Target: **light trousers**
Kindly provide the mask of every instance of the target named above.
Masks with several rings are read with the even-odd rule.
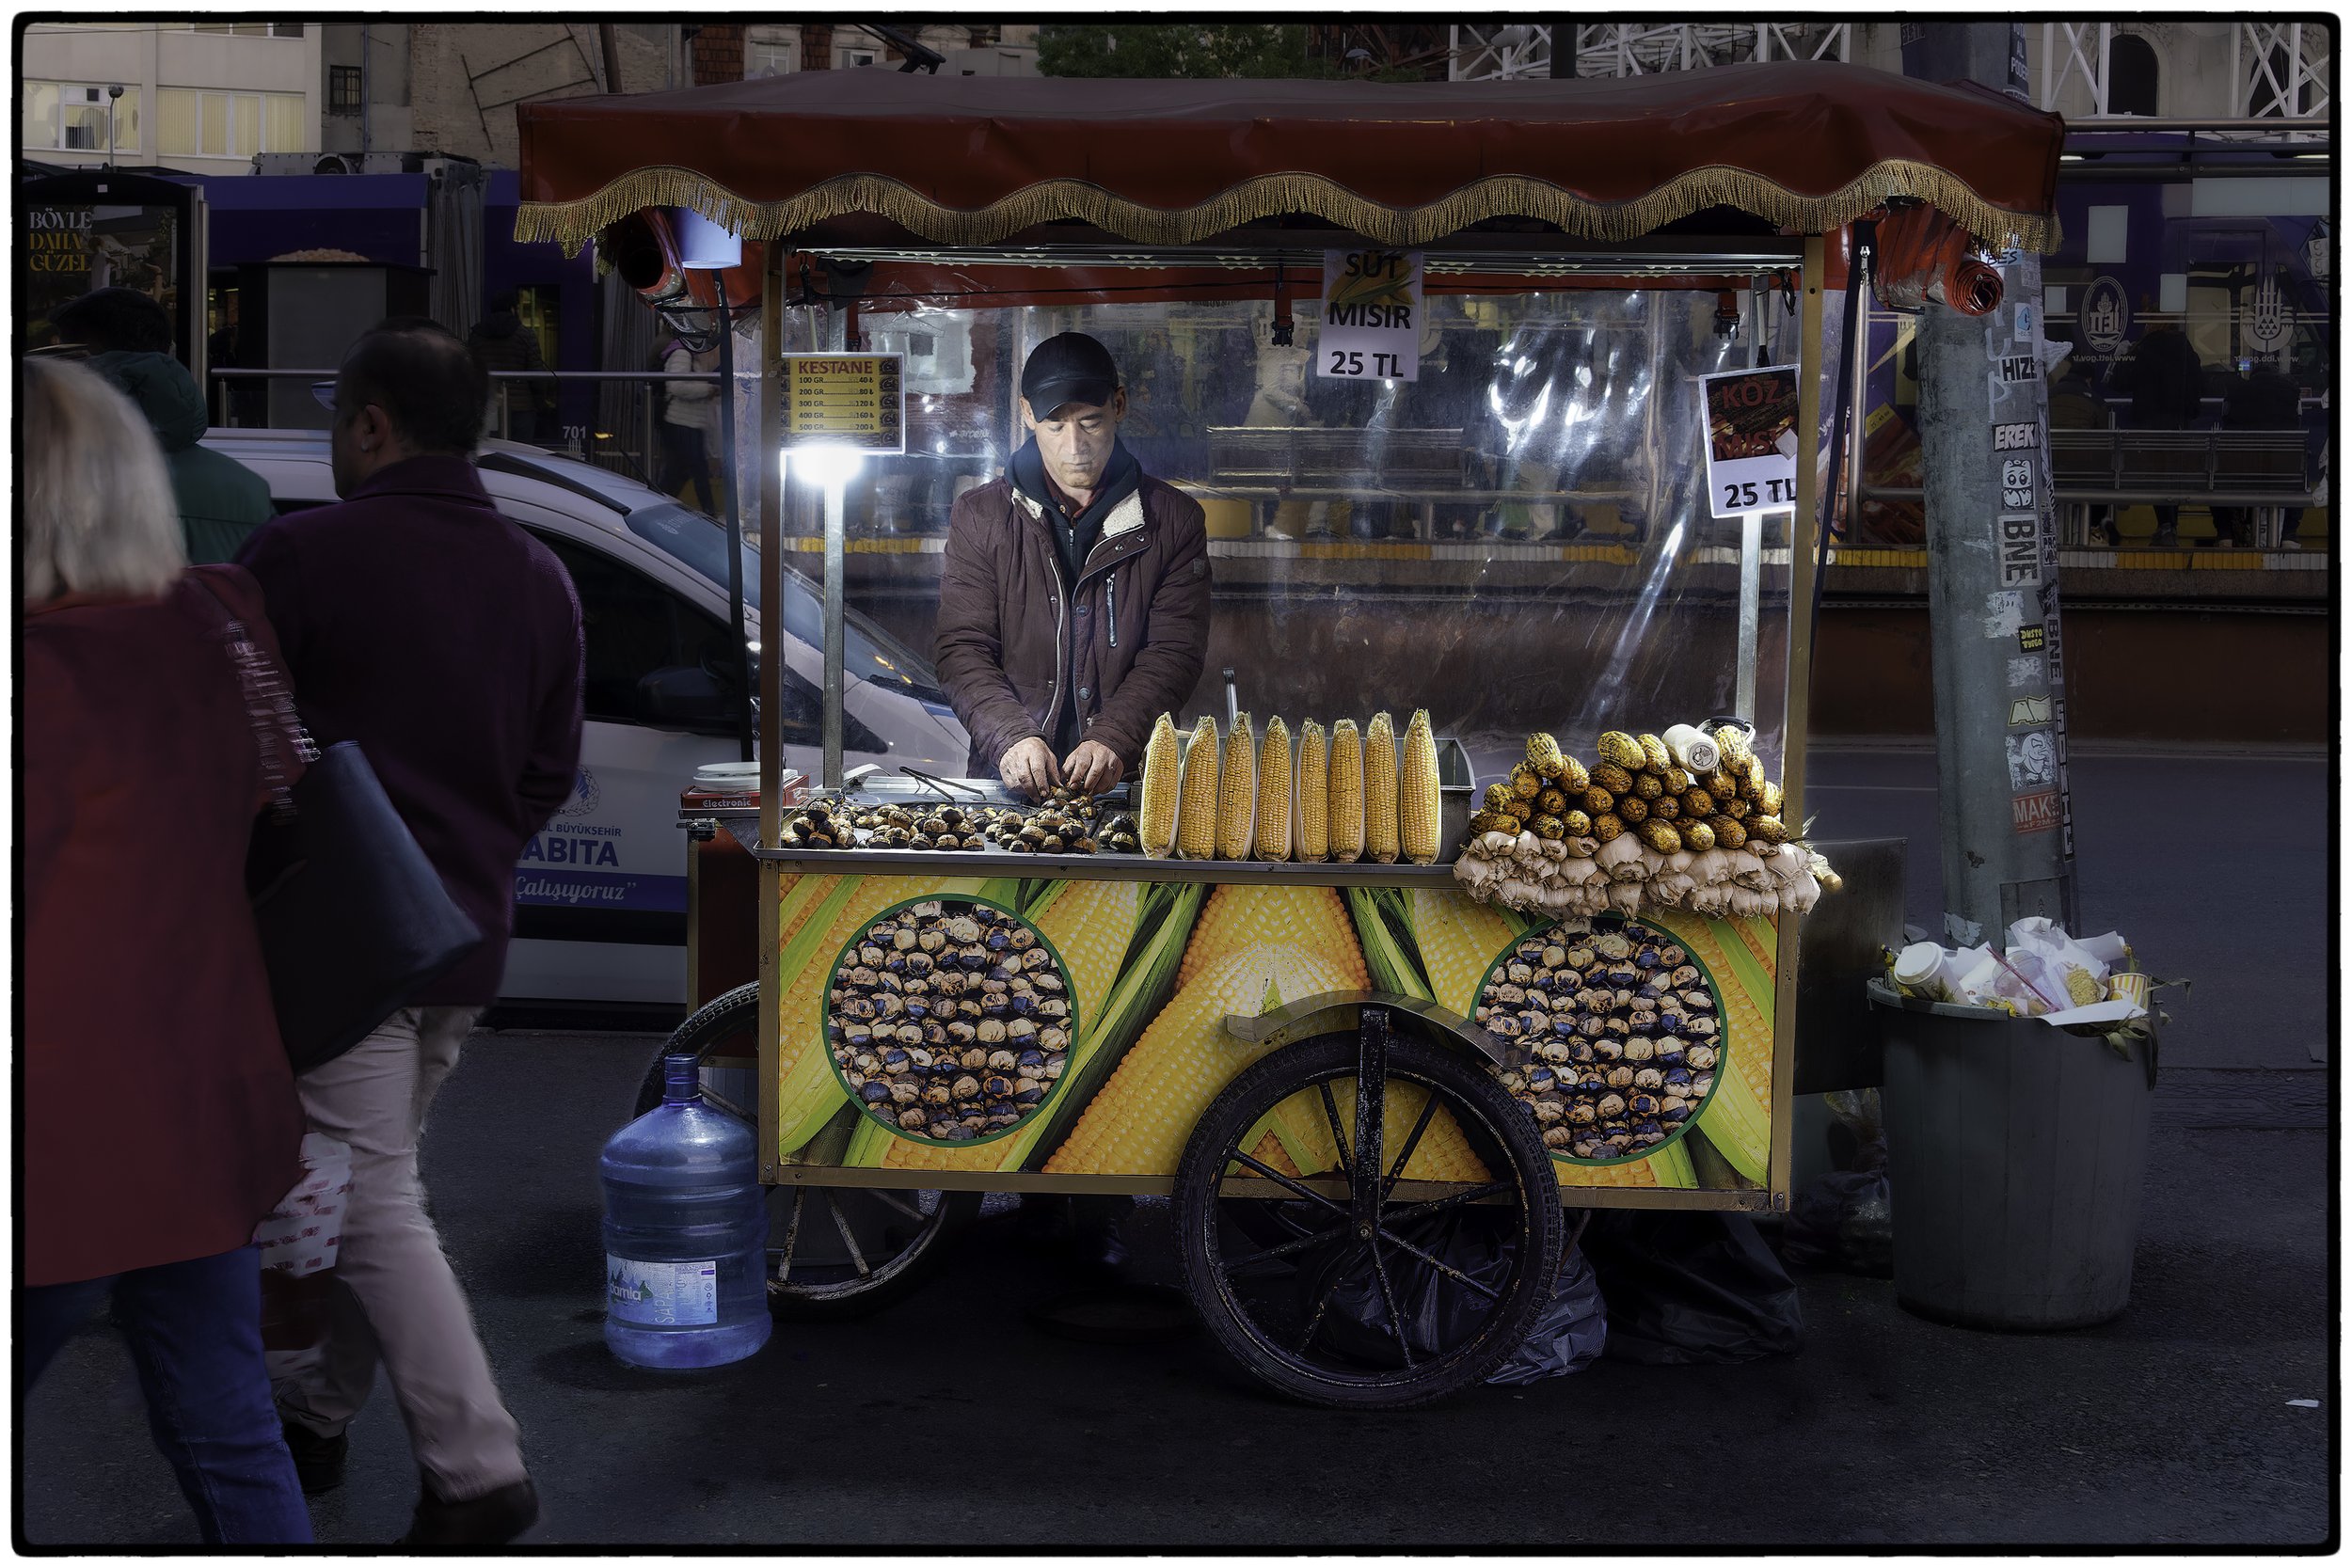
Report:
[[[380,1362],[390,1382],[417,1462],[447,1501],[469,1499],[526,1478],[516,1424],[502,1404],[469,1307],[426,1212],[417,1153],[428,1106],[456,1061],[480,1008],[425,1007],[398,1011],[359,1045],[296,1079],[310,1128],[351,1146],[353,1179],[323,1340],[310,1350],[272,1356],[277,1398],[282,1415],[323,1437],[340,1433],[364,1404]]]

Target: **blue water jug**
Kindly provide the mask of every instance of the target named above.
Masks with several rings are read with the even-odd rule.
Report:
[[[772,1325],[766,1300],[768,1215],[766,1197],[758,1179],[754,1129],[705,1105],[699,1098],[699,1061],[680,1053],[665,1059],[664,1102],[611,1136],[599,1160],[606,1206],[603,1228],[608,1275],[606,1341],[617,1358],[636,1366],[667,1369],[715,1367],[750,1356],[767,1341]]]

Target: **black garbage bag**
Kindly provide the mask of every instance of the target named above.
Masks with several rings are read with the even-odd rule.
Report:
[[[1795,1194],[1782,1237],[1782,1256],[1788,1262],[1804,1268],[1835,1269],[1881,1279],[1893,1277],[1891,1193],[1883,1140],[1863,1147],[1854,1169],[1830,1172],[1810,1181]]]
[[[1295,1298],[1304,1322],[1329,1290],[1318,1336],[1326,1346],[1374,1367],[1395,1368],[1406,1364],[1379,1283],[1367,1256],[1337,1244],[1295,1275]],[[1383,1245],[1389,1286],[1416,1359],[1435,1358],[1455,1348],[1479,1331],[1494,1304],[1427,1262],[1395,1247]],[[1498,1291],[1509,1275],[1512,1259],[1505,1247],[1505,1227],[1492,1215],[1457,1208],[1430,1217],[1401,1231],[1406,1240],[1467,1276]]]
[[[1650,1364],[1736,1363],[1796,1352],[1802,1341],[1802,1313],[1796,1286],[1749,1217],[1726,1212],[1596,1212],[1581,1241],[1607,1307],[1606,1354],[1613,1358]]]
[[[1489,1384],[1520,1385],[1580,1371],[1602,1355],[1607,1337],[1607,1313],[1592,1270],[1580,1248],[1568,1249],[1549,1301],[1519,1348],[1486,1379]]]

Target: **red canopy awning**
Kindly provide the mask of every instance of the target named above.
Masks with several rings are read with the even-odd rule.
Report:
[[[647,206],[691,207],[751,239],[811,233],[834,219],[879,217],[924,242],[991,244],[1042,223],[1074,220],[1137,243],[1186,244],[1278,214],[1312,214],[1387,245],[1421,245],[1488,218],[1534,218],[1585,240],[1627,241],[1708,207],[1736,207],[1788,230],[1827,231],[1898,197],[1928,201],[1990,243],[2046,250],[2057,245],[2056,186],[2061,119],[1975,85],[1937,87],[1858,66],[1784,62],[1597,80],[1407,84],[946,77],[867,69],[804,72],[660,94],[522,103],[519,238],[580,245],[604,226]]]

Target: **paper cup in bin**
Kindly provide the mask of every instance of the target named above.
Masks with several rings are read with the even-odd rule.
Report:
[[[2144,972],[2132,971],[2114,974],[2108,977],[2108,1000],[2127,1002],[2145,1012],[2150,1008],[2152,1000],[2152,978]]]
[[[272,1357],[273,1375],[284,1375],[289,1369],[278,1362],[279,1356],[305,1353],[321,1338],[329,1273],[334,1266],[352,1184],[350,1148],[341,1141],[317,1133],[308,1133],[300,1146],[304,1176],[257,1228],[254,1238],[262,1261],[263,1345]]]

